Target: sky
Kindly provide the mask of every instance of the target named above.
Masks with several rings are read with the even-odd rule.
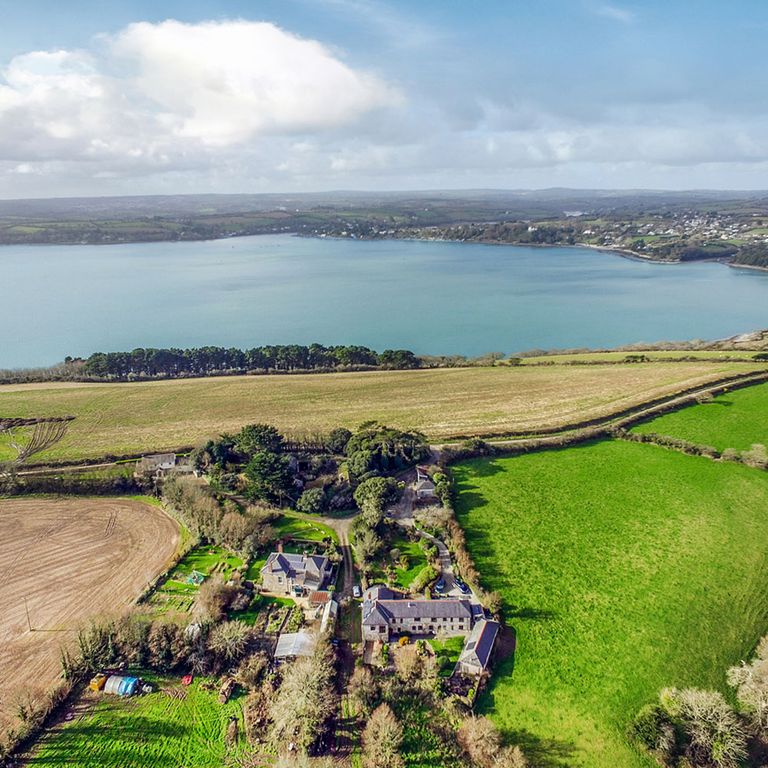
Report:
[[[682,189],[767,189],[768,177],[768,0],[409,0],[109,0],[0,0],[0,198],[153,194],[568,187]]]

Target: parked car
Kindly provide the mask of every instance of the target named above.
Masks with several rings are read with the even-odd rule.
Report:
[[[471,591],[467,584],[460,579],[456,577],[454,580],[457,587],[458,587],[462,594],[467,595],[471,593]]]
[[[361,598],[362,596],[362,591],[360,586],[358,585],[354,585],[352,591],[353,597],[356,598]]]
[[[437,593],[441,593],[445,591],[446,585],[444,578],[440,578],[436,585],[435,586],[435,590]]]

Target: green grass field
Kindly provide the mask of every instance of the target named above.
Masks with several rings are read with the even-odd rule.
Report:
[[[395,567],[395,577],[392,586],[407,591],[410,585],[419,573],[427,564],[427,559],[418,541],[412,541],[399,529],[393,527],[386,537],[380,553],[369,574],[368,581],[370,585],[388,583],[386,567],[394,563],[389,552],[396,547],[408,559],[408,568]]]
[[[768,623],[768,474],[735,464],[722,464],[644,444],[608,441],[596,444],[505,459],[472,461],[455,467],[459,493],[456,512],[486,586],[502,592],[507,620],[517,630],[517,652],[497,669],[490,691],[480,700],[480,711],[490,713],[504,730],[533,754],[547,754],[552,764],[596,768],[633,768],[655,765],[626,741],[625,731],[635,712],[668,685],[724,688],[725,668],[749,656]]]
[[[175,698],[160,691],[143,696],[126,699],[100,694],[85,694],[88,698],[79,704],[76,718],[44,733],[26,764],[37,766],[58,766],[65,764],[73,768],[132,768],[164,766],[186,766],[198,768],[218,768],[241,755],[244,750],[242,711],[237,696],[225,705],[218,704],[216,693],[202,690],[198,679],[189,688],[182,688],[177,680],[145,676],[162,687],[177,690],[183,698]],[[241,737],[235,745],[227,748],[225,737],[230,717],[237,718]]]
[[[390,546],[398,548],[408,559],[408,568],[395,567],[395,585],[405,590],[407,590],[416,577],[427,565],[427,559],[418,541],[411,541],[406,537],[401,535],[396,537]]]
[[[679,411],[664,415],[634,428],[633,432],[644,433],[653,432],[687,440],[694,443],[713,446],[720,450],[731,448],[744,451],[757,442],[768,446],[768,383],[733,391],[717,397],[711,402],[692,406]]]
[[[702,362],[592,366],[524,366],[285,376],[251,376],[119,384],[47,384],[0,386],[0,415],[11,417],[75,415],[66,438],[39,458],[71,460],[165,450],[195,444],[223,432],[236,432],[246,423],[269,422],[286,431],[304,434],[340,426],[354,427],[373,418],[396,427],[421,429],[434,439],[446,439],[457,436],[498,434],[516,430],[532,430],[602,416],[733,373],[765,369],[764,363]],[[8,446],[0,446],[0,453],[8,454]]]
[[[465,643],[465,638],[461,636],[456,637],[449,637],[442,641],[437,639],[433,639],[429,641],[441,666],[440,677],[450,677],[453,673],[455,667]]]

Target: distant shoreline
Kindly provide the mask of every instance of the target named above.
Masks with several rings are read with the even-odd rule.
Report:
[[[295,236],[316,239],[371,242],[386,240],[390,241],[470,244],[530,248],[584,248],[614,254],[623,258],[656,264],[668,265],[716,261],[724,264],[719,258],[696,259],[686,262],[679,259],[660,259],[628,249],[614,246],[604,246],[587,243],[516,243],[494,240],[465,240],[442,238],[414,237],[382,237],[378,238],[364,237],[351,238],[346,236],[313,234],[309,235],[298,234]]]
[[[214,242],[237,239],[281,236],[323,240],[354,241],[362,242],[389,241],[471,244],[531,248],[581,248],[610,253],[626,259],[661,265],[676,265],[692,263],[718,262],[728,267],[768,272],[768,267],[733,263],[717,257],[697,259],[686,261],[678,259],[661,259],[626,248],[614,246],[605,246],[581,242],[572,244],[564,243],[516,243],[493,240],[465,240],[441,238],[415,237],[351,237],[336,235],[293,232],[265,232],[239,235],[229,235],[220,237],[167,240],[128,240],[109,242],[88,242],[0,243],[0,249],[7,247],[72,247],[180,244]]]
[[[764,267],[756,265],[752,265],[736,263],[726,262],[727,266],[736,269],[744,269],[751,270],[755,271],[768,272],[768,267]]]

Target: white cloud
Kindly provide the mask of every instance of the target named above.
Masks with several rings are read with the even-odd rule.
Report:
[[[267,22],[232,21],[191,24],[167,21],[158,24],[136,23],[112,37],[103,37],[92,51],[36,51],[15,57],[2,72],[4,84],[0,84],[0,159],[17,161],[82,160],[147,163],[161,166],[177,162],[183,165],[188,154],[212,148],[232,148],[271,134],[330,131],[353,124],[366,113],[400,102],[399,91],[368,72],[355,70],[319,42],[297,37]]]
[[[605,3],[599,5],[594,8],[594,12],[598,15],[624,24],[630,24],[635,21],[636,17],[635,13],[628,9],[613,4]]]
[[[138,23],[130,26],[113,39],[113,53],[133,64],[139,70],[131,82],[136,91],[160,107],[162,120],[177,135],[212,145],[227,145],[244,141],[264,132],[296,132],[337,127],[348,123],[370,110],[397,102],[399,97],[395,90],[371,74],[356,71],[342,62],[319,42],[297,37],[269,23],[238,21],[221,23],[209,22],[193,25],[167,20],[160,24]]]
[[[404,188],[573,184],[638,186],[658,178],[693,178],[692,173],[713,174],[715,168],[751,180],[768,164],[768,115],[750,103],[750,114],[721,109],[684,87],[661,99],[656,91],[589,94],[568,100],[560,88],[525,88],[525,79],[511,71],[502,88],[489,87],[485,71],[447,88],[425,87],[417,67],[407,76],[409,95],[382,77],[354,66],[340,53],[315,40],[298,37],[272,24],[244,21],[185,23],[168,21],[156,24],[136,23],[81,50],[37,51],[14,57],[0,73],[0,196],[316,190],[339,188]],[[583,6],[626,24],[635,17],[617,5]],[[372,0],[325,0],[367,9],[380,7]]]

